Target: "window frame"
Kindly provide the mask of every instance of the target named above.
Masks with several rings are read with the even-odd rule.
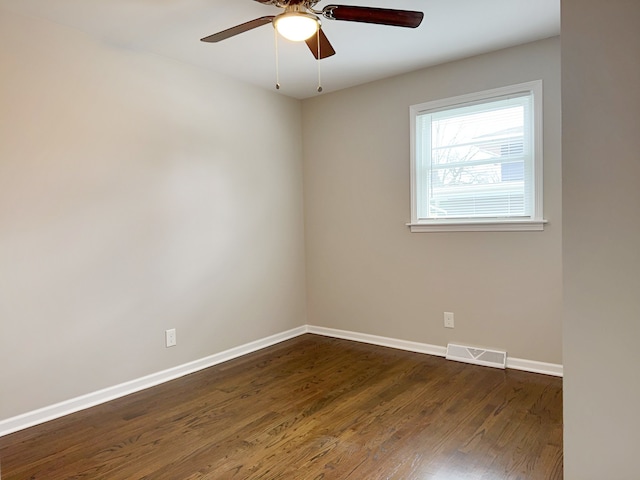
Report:
[[[453,97],[430,101],[410,106],[410,144],[411,222],[407,224],[412,232],[475,231],[541,231],[547,222],[543,217],[543,139],[542,79]],[[532,188],[533,196],[533,210],[530,217],[479,217],[457,218],[418,218],[419,185],[420,177],[418,173],[419,167],[416,149],[418,140],[417,129],[417,118],[422,114],[473,105],[486,103],[510,96],[524,94],[532,95],[533,120],[532,124],[533,136],[533,162]]]

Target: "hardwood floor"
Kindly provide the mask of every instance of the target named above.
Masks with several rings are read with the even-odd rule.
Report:
[[[381,479],[424,480],[562,479],[562,380],[556,377],[472,366],[435,357],[313,335],[304,335],[258,352],[105,404],[0,438],[1,480],[107,479],[111,480],[160,479],[180,480],[213,479],[374,480]]]

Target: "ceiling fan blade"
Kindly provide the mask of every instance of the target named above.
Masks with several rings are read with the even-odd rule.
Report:
[[[323,59],[331,56],[336,53],[334,49],[326,36],[322,30],[323,29],[319,29],[317,33],[309,38],[305,41],[310,50],[316,59]]]
[[[230,28],[203,38],[200,41],[211,43],[219,42],[220,41],[261,26],[272,22],[274,16],[264,16]]]
[[[424,14],[418,11],[399,10],[379,8],[339,5],[328,5],[322,9],[323,16],[329,19],[369,23],[412,28],[416,28],[421,24]]]

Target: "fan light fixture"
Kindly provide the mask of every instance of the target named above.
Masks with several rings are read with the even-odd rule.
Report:
[[[315,34],[319,30],[320,24],[318,18],[314,15],[309,13],[297,11],[289,11],[275,17],[273,24],[277,32],[285,38],[292,41],[302,41],[306,40]]]
[[[202,42],[215,43],[270,23],[274,26],[273,36],[275,47],[276,77],[276,89],[280,89],[278,66],[278,39],[279,35],[291,41],[298,42],[304,41],[316,60],[320,60],[330,57],[336,53],[321,27],[320,16],[330,20],[367,23],[400,27],[415,28],[421,24],[424,14],[419,11],[415,11],[344,5],[327,5],[321,10],[315,10],[314,6],[321,0],[254,0],[260,3],[275,6],[285,10],[279,15],[273,15],[263,16],[218,32],[201,39]],[[320,70],[320,64],[318,61],[318,92],[322,92]]]

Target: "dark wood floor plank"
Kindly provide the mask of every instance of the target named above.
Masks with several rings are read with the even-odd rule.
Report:
[[[0,439],[3,480],[47,479],[145,480],[246,479],[405,480],[562,479],[562,381],[555,377],[466,365],[431,356],[312,335],[305,335],[185,377]]]

